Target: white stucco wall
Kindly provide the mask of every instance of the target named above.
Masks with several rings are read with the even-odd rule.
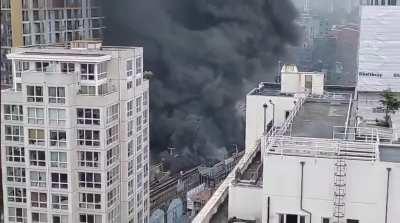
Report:
[[[239,185],[230,185],[229,189],[228,212],[228,219],[235,217],[247,220],[256,220],[256,222],[261,222],[262,210],[262,187],[257,186]]]
[[[295,93],[304,92],[305,90],[305,77],[308,76],[312,76],[312,86],[311,93],[313,94],[322,95],[324,92],[324,74],[322,73],[301,73],[303,72],[296,73],[288,72],[286,73],[282,73],[281,78],[281,89],[282,93]]]
[[[252,95],[248,95],[246,99],[246,135],[245,139],[246,147],[246,151],[254,149],[256,146],[256,141],[261,137],[264,130],[264,110],[263,106],[265,103],[268,104],[267,113],[266,111],[267,124],[272,120],[273,112],[273,106],[269,102],[270,99],[275,105],[275,121],[274,125],[277,126],[281,125],[285,119],[285,112],[293,109],[294,105],[295,97],[277,96],[270,96]]]
[[[301,169],[300,160],[305,161],[304,172],[304,196],[303,207],[312,213],[312,222],[321,222],[321,217],[332,217],[334,208],[333,205],[334,181],[334,159],[320,159],[278,156],[268,156],[264,161],[264,172],[263,185],[264,183],[263,207],[266,207],[267,197],[270,196],[270,223],[278,223],[277,213],[285,213],[307,215],[300,210],[300,183]],[[400,217],[400,174],[400,163],[369,162],[363,161],[347,161],[346,194],[346,218],[351,219],[357,219],[364,223],[371,223],[384,222],[387,174],[386,167],[391,167],[390,191],[390,195],[388,214],[388,222],[397,222]],[[266,222],[267,208],[263,208],[263,222]]]

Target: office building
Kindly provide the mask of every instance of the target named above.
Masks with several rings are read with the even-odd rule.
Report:
[[[90,41],[72,41],[70,47],[40,47],[18,48],[6,56],[12,61],[14,87],[1,91],[1,146],[2,168],[5,214],[5,222],[97,223],[148,222],[149,208],[149,81],[143,78],[143,49],[139,47],[103,47],[100,42]]]

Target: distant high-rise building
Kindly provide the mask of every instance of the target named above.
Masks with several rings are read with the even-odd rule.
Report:
[[[102,17],[98,0],[1,0],[1,83],[4,85],[11,85],[11,65],[4,55],[10,52],[10,47],[32,46],[54,44],[63,44],[73,40],[101,39],[104,27]]]
[[[62,47],[43,47],[17,48],[7,55],[12,64],[14,82],[13,87],[1,91],[1,157],[2,157],[5,222],[20,222],[29,223],[40,222],[63,223],[148,223],[149,212],[149,81],[143,78],[143,49],[139,47],[102,47],[100,42],[92,41],[73,41],[70,48]]]
[[[393,5],[400,5],[400,0],[361,0],[361,5],[390,5],[388,6]]]

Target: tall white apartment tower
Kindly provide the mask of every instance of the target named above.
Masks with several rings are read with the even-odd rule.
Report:
[[[149,212],[149,81],[143,78],[143,49],[139,47],[102,47],[100,42],[77,41],[71,43],[71,47],[48,47],[16,48],[8,57],[12,62],[14,84],[13,88],[1,91],[1,148],[5,217],[5,222],[88,223],[148,223]]]
[[[8,85],[11,84],[11,65],[5,55],[10,52],[11,47],[34,46],[52,44],[64,44],[74,40],[102,39],[104,27],[100,4],[100,0],[1,0],[1,64],[1,76],[2,84]]]

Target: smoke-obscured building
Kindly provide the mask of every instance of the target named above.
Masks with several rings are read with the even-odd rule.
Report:
[[[6,59],[5,55],[10,52],[11,47],[34,46],[53,44],[64,44],[73,40],[86,40],[101,39],[103,35],[103,19],[98,0],[1,0],[1,83],[6,86],[11,84],[11,63]]]
[[[149,81],[143,78],[143,47],[105,47],[94,41],[73,41],[70,47],[43,47],[17,48],[7,56],[12,62],[14,83],[12,88],[1,91],[1,149],[5,215],[5,222],[101,223],[140,222],[148,222],[149,212]]]

